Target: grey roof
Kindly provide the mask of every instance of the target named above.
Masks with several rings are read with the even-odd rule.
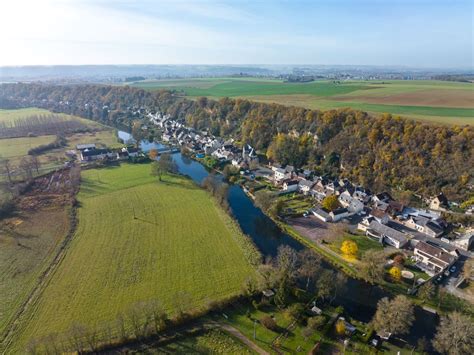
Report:
[[[300,186],[306,186],[310,188],[315,184],[313,181],[307,180],[301,180],[299,183]]]
[[[455,256],[450,254],[439,248],[422,241],[420,241],[416,244],[415,248],[419,250],[435,259],[441,260],[443,263],[450,264],[456,260]],[[434,259],[430,261],[434,262]]]
[[[96,147],[97,146],[93,143],[88,143],[90,144],[78,144],[76,147],[76,149],[81,150],[88,149],[92,149]]]
[[[333,211],[332,212],[333,215],[337,215],[341,214],[346,213],[348,212],[347,208],[339,208]]]
[[[404,235],[404,234],[386,225],[384,225],[374,220],[369,224],[369,228],[379,234],[389,237],[398,241],[401,243],[403,243],[407,242],[407,238]]]
[[[325,210],[322,208],[316,208],[312,210],[313,214],[316,214],[325,218],[329,218],[330,216],[329,217],[329,212]]]

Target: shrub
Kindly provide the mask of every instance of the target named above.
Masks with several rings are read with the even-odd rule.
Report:
[[[356,243],[354,241],[348,240],[344,240],[340,248],[343,254],[345,255],[353,258],[356,257],[358,251],[358,247]]]
[[[399,281],[401,278],[401,271],[399,267],[395,266],[394,266],[390,268],[389,273],[393,280]]]
[[[346,330],[345,322],[341,320],[338,320],[335,326],[336,334],[340,336],[344,335]]]
[[[264,316],[260,321],[263,326],[268,329],[273,331],[277,331],[278,330],[278,326],[276,322],[272,317],[267,315],[268,316]]]

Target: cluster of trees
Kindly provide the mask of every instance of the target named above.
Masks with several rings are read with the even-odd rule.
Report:
[[[100,349],[117,342],[121,342],[134,339],[139,340],[151,335],[157,335],[172,323],[172,322],[162,304],[158,300],[142,301],[132,304],[125,312],[117,314],[116,318],[111,322],[102,323],[91,326],[87,326],[75,321],[65,333],[61,334],[54,333],[40,338],[31,339],[27,346],[28,352],[32,354],[58,354],[66,352],[74,352],[78,353],[89,352],[95,353]],[[179,308],[189,310],[189,303],[184,300],[183,296],[178,294],[175,302]],[[174,321],[178,321],[179,313]]]
[[[36,136],[54,134],[62,135],[80,132],[90,131],[94,130],[78,120],[68,120],[60,115],[54,114],[48,115],[34,115],[23,118],[19,118],[11,122],[0,122],[0,138],[14,138],[28,136]]]
[[[470,126],[448,126],[422,123],[386,115],[377,119],[365,112],[349,109],[330,110],[325,112],[275,104],[259,103],[241,99],[222,98],[218,101],[202,98],[195,101],[187,100],[170,91],[147,92],[143,90],[126,87],[94,86],[57,86],[38,84],[3,84],[0,93],[0,107],[15,107],[36,106],[98,120],[109,124],[130,126],[144,108],[166,113],[194,128],[207,130],[216,135],[224,137],[231,136],[244,143],[248,143],[279,162],[322,169],[330,174],[339,174],[376,191],[393,188],[427,194],[438,193],[441,189],[450,199],[460,199],[473,177],[474,163],[474,128]]]
[[[457,312],[453,312],[442,317],[435,336],[432,342],[434,349],[441,354],[465,355],[474,353],[474,324],[469,316]],[[402,295],[398,295],[394,299],[382,298],[377,305],[377,310],[372,320],[371,324],[378,333],[390,333],[394,335],[402,335],[408,333],[414,321],[414,305],[408,298]],[[418,347],[420,351],[428,351],[429,344],[422,338],[419,342]]]
[[[34,156],[39,155],[47,151],[65,146],[67,143],[66,139],[62,136],[57,135],[53,142],[32,148],[28,151],[28,155],[32,155]]]
[[[24,180],[29,181],[33,178],[34,174],[39,175],[39,171],[41,167],[41,163],[37,155],[24,156],[17,165],[13,165],[10,159],[0,156],[0,174],[5,176],[7,181],[9,185],[12,185],[13,181],[15,175],[21,174]]]

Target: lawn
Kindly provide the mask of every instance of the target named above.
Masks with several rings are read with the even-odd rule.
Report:
[[[334,83],[330,81],[318,81],[307,83],[289,83],[273,79],[247,78],[197,78],[195,79],[186,79],[146,81],[133,83],[132,86],[151,90],[160,89],[172,89],[182,91],[191,98],[205,96],[217,99],[224,96],[233,97],[240,97],[263,102],[271,102],[308,108],[324,110],[349,107],[377,114],[384,113],[390,113],[423,121],[450,124],[474,124],[474,84],[426,80],[410,81],[406,80],[378,81],[345,81],[341,83]]]
[[[328,245],[330,249],[339,254],[343,256],[340,248],[344,240],[349,240],[354,241],[358,247],[357,259],[361,259],[365,252],[372,249],[379,250],[383,250],[383,246],[378,242],[371,239],[366,236],[362,235],[354,235],[345,233],[345,234],[337,237],[329,241]]]
[[[172,316],[180,299],[183,308],[192,309],[204,307],[212,300],[221,300],[240,293],[243,280],[255,272],[244,252],[244,238],[230,218],[215,203],[208,193],[187,179],[179,176],[168,176],[162,183],[150,175],[150,165],[125,164],[119,167],[83,171],[81,190],[78,196],[80,207],[78,211],[79,224],[76,233],[62,262],[52,277],[37,304],[24,320],[15,340],[13,352],[24,348],[29,339],[43,336],[52,333],[64,333],[75,321],[89,327],[99,327],[115,321],[119,313],[127,312],[133,304],[139,301],[159,300]]]

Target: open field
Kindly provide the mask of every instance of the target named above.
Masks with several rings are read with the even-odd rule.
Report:
[[[339,83],[335,83],[328,81],[317,81],[309,83],[286,83],[282,81],[246,78],[211,78],[203,79],[163,80],[138,82],[131,85],[151,90],[168,88],[182,91],[191,98],[202,96],[206,96],[218,99],[225,96],[234,97],[240,97],[263,102],[277,103],[324,110],[349,107],[377,114],[384,113],[389,113],[419,120],[452,124],[474,124],[474,84],[426,80],[427,81],[385,81],[381,82],[359,81],[350,81]]]
[[[67,331],[75,321],[89,327],[100,327],[106,324],[114,326],[119,313],[127,312],[133,304],[139,301],[159,300],[173,316],[177,307],[193,309],[205,306],[209,301],[223,299],[240,293],[242,283],[246,277],[255,273],[243,252],[243,236],[228,216],[217,207],[210,195],[187,179],[176,176],[167,176],[161,183],[151,176],[149,164],[139,165],[125,164],[119,167],[83,171],[79,196],[78,227],[64,258],[53,275],[35,307],[25,317],[13,342],[13,352],[24,348],[29,339]]]
[[[53,114],[48,110],[32,107],[31,108],[11,109],[0,109],[0,123],[4,123],[8,125],[14,125],[16,121],[26,119],[30,117],[43,116],[48,116]],[[85,124],[90,127],[97,128],[103,128],[104,126],[99,123],[76,116],[72,116],[67,114],[59,113],[54,113],[55,116],[65,121],[76,121]]]
[[[51,143],[57,138],[53,135],[47,135],[49,136],[28,137],[12,138],[4,139],[0,139],[0,155],[4,158],[8,158],[13,161],[24,156],[28,154],[28,151],[32,148]]]
[[[54,254],[67,232],[69,224],[66,210],[58,206],[47,210],[35,212],[31,211],[21,213],[16,217],[3,221],[0,225],[0,291],[2,302],[0,302],[0,334],[3,334],[8,323],[11,322],[20,307],[37,283],[40,275],[46,268],[51,261]]]
[[[68,134],[65,136],[66,142],[65,146],[46,151],[38,156],[41,165],[41,169],[44,173],[60,166],[68,159],[65,154],[65,151],[75,149],[77,144],[94,143],[104,147],[114,147],[121,146],[118,141],[114,129],[93,121],[74,116],[63,114],[54,114],[54,118],[59,120],[79,122],[84,127],[90,129],[90,131]],[[4,138],[0,139],[0,155],[4,158],[8,158],[13,166],[13,171],[18,166],[22,158],[28,155],[28,150],[32,148],[51,143],[57,138],[52,134],[50,135],[26,136],[15,138]],[[26,121],[30,118],[35,121],[35,117],[42,116],[46,117],[52,113],[48,111],[36,108],[25,108],[27,109],[9,110],[0,110],[0,122],[12,126],[20,120]],[[0,181],[5,178],[0,175]]]

